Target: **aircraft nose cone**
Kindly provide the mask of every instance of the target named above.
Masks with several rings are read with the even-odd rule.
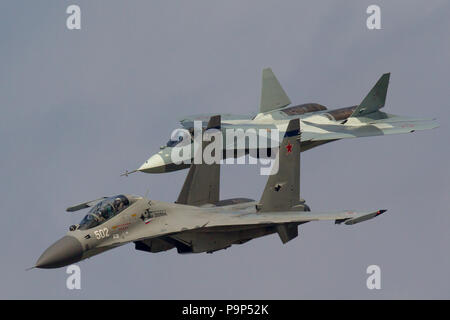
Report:
[[[75,238],[71,236],[65,236],[59,240],[52,245],[41,255],[36,263],[36,268],[57,268],[72,264],[80,260],[83,253],[83,249],[81,243]]]
[[[165,165],[166,165],[163,158],[158,154],[156,154],[151,157],[143,164],[142,163],[141,167],[136,170],[147,173],[164,173],[165,171]]]

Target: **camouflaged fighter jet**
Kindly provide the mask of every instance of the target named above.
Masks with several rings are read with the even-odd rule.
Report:
[[[227,248],[234,244],[242,244],[255,238],[277,233],[284,244],[298,236],[298,226],[309,221],[324,220],[333,220],[337,223],[354,224],[376,217],[387,210],[381,210],[364,212],[346,211],[328,213],[312,212],[300,195],[300,123],[298,119],[290,121],[285,136],[277,150],[278,172],[269,177],[260,201],[240,198],[224,200],[219,200],[220,164],[192,164],[176,203],[170,203],[153,200],[138,196],[122,195],[107,197],[87,202],[68,208],[67,211],[72,212],[91,207],[90,211],[78,225],[71,226],[69,232],[45,251],[38,260],[35,267],[40,268],[56,268],[65,266],[90,257],[119,246],[133,242],[135,249],[154,253],[176,248],[179,253],[208,253]],[[207,129],[220,128],[220,116],[214,116],[209,122]],[[208,143],[204,142],[200,150],[204,149]]]
[[[302,125],[302,152],[326,143],[342,139],[382,135],[398,134],[430,129],[438,127],[437,122],[433,119],[419,119],[389,114],[379,110],[384,107],[390,76],[389,72],[383,75],[359,105],[329,110],[325,106],[315,103],[290,106],[291,102],[270,68],[263,70],[262,79],[262,86],[259,113],[246,116],[226,114],[222,115],[222,129],[256,129],[258,136],[262,129],[269,131],[279,129],[279,136],[276,141],[281,141],[290,120],[295,119],[301,119]],[[191,140],[194,122],[196,120],[203,121],[203,128],[211,115],[199,115],[184,118],[180,121],[185,130],[180,130],[172,136],[171,140],[137,169],[130,172],[126,171],[125,175],[138,171],[148,173],[161,173],[188,168],[194,152],[194,143],[191,143],[191,152],[182,156],[182,162],[174,160],[171,154],[181,141]],[[235,157],[242,155],[241,151],[247,153],[251,152],[247,141],[240,146],[232,138],[231,142],[226,141],[226,134],[223,134],[223,158],[230,157],[226,150],[233,149],[230,156]],[[255,157],[259,157],[258,151]]]

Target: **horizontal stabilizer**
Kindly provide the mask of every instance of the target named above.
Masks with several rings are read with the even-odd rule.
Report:
[[[385,73],[381,77],[369,93],[354,111],[351,116],[356,117],[362,116],[376,111],[383,107],[384,107],[387,93],[388,85],[389,85],[390,73]]]
[[[380,120],[370,123],[362,123],[363,125],[322,124],[318,124],[306,121],[302,121],[306,125],[317,128],[318,129],[310,128],[306,129],[302,134],[302,141],[328,141],[332,140],[384,135],[388,135],[406,133],[411,133],[417,131],[427,130],[437,128],[439,125],[437,121],[432,119],[427,119],[423,120],[417,119],[412,119],[397,117],[399,120],[393,119]],[[318,134],[317,129],[321,130]]]
[[[289,98],[281,86],[279,82],[270,68],[263,69],[262,78],[262,88],[261,93],[260,108],[259,112],[262,113],[269,112],[273,110],[281,108],[291,104],[291,102]]]

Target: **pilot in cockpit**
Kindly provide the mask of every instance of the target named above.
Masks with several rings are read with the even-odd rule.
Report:
[[[99,209],[99,213],[98,218],[99,218],[99,222],[102,222],[109,219],[110,218],[114,215],[113,210],[111,206],[112,205],[107,205]]]
[[[120,212],[124,207],[124,205],[121,198],[117,197],[116,199],[115,197],[114,204],[113,202],[114,208],[116,213]]]

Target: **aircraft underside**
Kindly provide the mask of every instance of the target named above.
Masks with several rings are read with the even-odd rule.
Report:
[[[178,253],[182,254],[191,253],[200,253],[205,252],[210,253],[227,248],[234,244],[242,244],[251,240],[271,234],[276,233],[278,228],[274,225],[266,225],[257,227],[241,226],[215,228],[211,228],[193,232],[193,231],[184,232],[162,237],[135,242],[135,249],[155,253],[165,251],[176,248]],[[296,223],[291,226],[296,228],[300,223]]]

